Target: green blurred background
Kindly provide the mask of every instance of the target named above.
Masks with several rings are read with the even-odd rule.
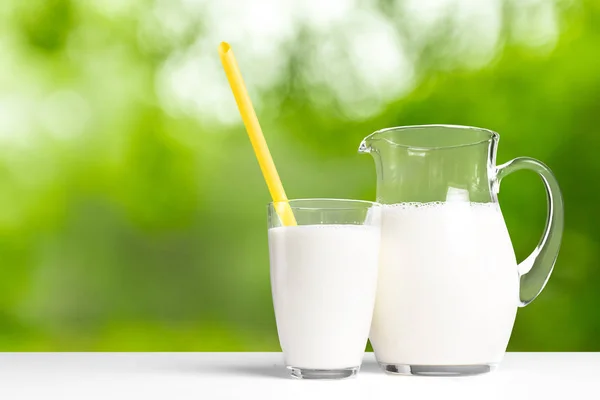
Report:
[[[376,129],[399,125],[441,123],[482,126],[500,132],[499,164],[522,154],[541,159],[552,168],[562,186],[566,208],[566,227],[559,261],[544,293],[530,306],[520,310],[509,349],[515,351],[600,351],[600,229],[596,207],[600,201],[600,131],[600,5],[598,1],[490,0],[399,1],[385,0],[277,1],[141,0],[1,0],[0,9],[0,351],[180,351],[279,351],[270,290],[266,230],[266,204],[270,199],[218,60],[217,45],[227,39],[235,50],[289,197],[330,197],[375,199],[375,174],[372,158],[356,154],[361,139]],[[518,259],[526,257],[538,241],[546,217],[545,194],[537,176],[521,172],[503,181],[500,199]]]

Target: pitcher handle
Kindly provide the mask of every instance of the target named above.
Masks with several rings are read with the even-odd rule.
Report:
[[[526,169],[531,170],[539,174],[545,186],[547,197],[547,218],[543,234],[538,244],[532,253],[518,265],[518,271],[520,278],[520,306],[524,307],[533,301],[544,288],[551,274],[558,255],[564,227],[564,211],[562,195],[557,180],[549,168],[541,162],[535,159],[527,157],[519,157],[497,167],[496,172],[497,185],[506,176],[517,170]]]

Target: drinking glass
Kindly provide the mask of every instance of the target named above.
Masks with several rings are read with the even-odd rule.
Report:
[[[298,199],[287,201],[296,219],[297,226],[283,226],[277,211],[283,209],[282,204],[275,202],[268,205],[268,229],[272,294],[279,338],[286,365],[293,377],[304,379],[339,379],[357,375],[368,338],[376,295],[380,237],[381,209],[379,204],[366,201],[334,199]]]

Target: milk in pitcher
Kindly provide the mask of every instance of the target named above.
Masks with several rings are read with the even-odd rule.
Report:
[[[383,211],[381,259],[376,303],[370,338],[380,364],[429,365],[492,365],[500,363],[509,340],[519,301],[519,279],[516,260],[508,233],[499,206],[495,203],[434,202],[430,203],[403,203],[385,206]]]

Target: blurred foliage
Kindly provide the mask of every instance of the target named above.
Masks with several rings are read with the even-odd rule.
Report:
[[[215,25],[236,51],[289,197],[375,198],[375,176],[371,158],[356,154],[360,139],[378,128],[400,125],[442,123],[480,126],[500,132],[499,163],[523,155],[539,158],[552,168],[562,186],[566,208],[566,228],[561,255],[544,293],[530,306],[519,311],[510,351],[600,351],[600,285],[600,234],[594,209],[600,200],[600,180],[598,116],[600,102],[600,4],[596,1],[494,1],[499,27],[486,51],[465,40],[485,40],[472,32],[475,26],[455,18],[476,2],[447,2],[446,18],[425,26],[411,28],[416,15],[427,21],[427,10],[410,11],[410,2],[330,2],[350,4],[353,18],[342,13],[337,23],[312,25],[318,15],[299,17],[294,29],[257,20],[254,27],[268,37],[281,29],[279,50],[265,50],[264,39],[254,39],[238,24],[217,21],[217,13],[236,15],[234,2],[111,0],[3,0],[0,4],[0,218],[0,351],[132,350],[267,351],[279,349],[271,301],[266,233],[266,207],[269,197],[218,62]],[[546,213],[543,188],[534,175],[518,174],[503,182],[500,199],[518,259],[523,259],[537,243]],[[281,7],[296,7],[294,1],[271,3],[253,2],[253,7],[276,21]],[[348,50],[363,38],[393,38],[391,51],[379,40],[365,43],[370,54]],[[385,30],[376,30],[360,21],[386,21]],[[386,68],[382,55],[405,69]],[[323,48],[336,56],[325,60],[318,54]],[[252,62],[252,54],[261,55],[263,62]],[[546,29],[548,18],[557,30]]]

